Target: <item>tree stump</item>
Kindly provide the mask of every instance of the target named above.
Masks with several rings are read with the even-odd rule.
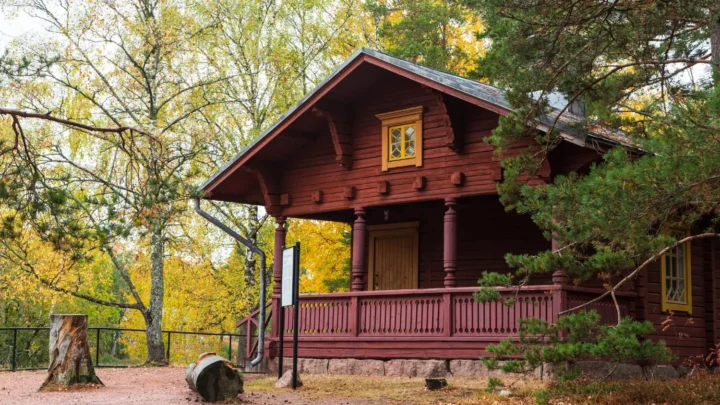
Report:
[[[186,372],[186,381],[191,389],[199,394],[206,401],[212,402],[235,398],[239,394],[243,392],[243,381],[242,377],[234,365],[224,358],[213,353],[203,353],[198,358],[197,363],[190,364]]]
[[[68,386],[80,383],[103,384],[96,375],[92,364],[88,341],[88,323],[86,315],[51,315],[51,320],[49,344],[49,353],[50,361],[47,378],[40,389],[46,389],[52,386]]]

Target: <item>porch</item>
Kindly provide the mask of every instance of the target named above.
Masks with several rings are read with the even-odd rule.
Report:
[[[524,318],[537,318],[550,322],[556,321],[558,312],[586,302],[602,293],[602,289],[578,287],[562,284],[563,280],[557,279],[558,284],[529,286],[518,289],[500,289],[503,298],[516,298],[515,303],[509,306],[499,302],[478,303],[473,297],[476,287],[466,287],[413,290],[366,291],[322,294],[300,294],[298,338],[298,357],[309,358],[408,359],[478,359],[487,346],[510,337],[518,336],[518,320]],[[617,323],[617,313],[612,300],[608,298],[586,307],[598,311],[604,323]],[[293,316],[292,307],[284,308],[284,352],[287,357],[292,355],[292,334]],[[622,292],[617,294],[622,317],[635,315],[636,292]],[[266,341],[266,353],[271,359],[279,355],[278,327],[273,327]],[[249,336],[253,336],[258,326],[255,312],[242,323],[249,328]],[[246,357],[252,359],[257,348],[257,341],[247,340]],[[268,324],[278,325],[274,310],[269,315]]]
[[[315,214],[313,219],[342,221],[352,223],[351,279],[348,292],[300,295],[298,338],[298,357],[317,358],[415,359],[477,359],[488,345],[518,335],[518,319],[537,318],[554,323],[559,312],[586,302],[602,293],[605,289],[567,285],[567,278],[560,271],[556,275],[531,278],[531,285],[516,289],[499,289],[503,298],[515,298],[515,302],[508,306],[501,302],[478,303],[472,295],[478,290],[477,281],[483,271],[509,271],[503,257],[507,253],[533,253],[549,248],[551,243],[546,240],[528,217],[506,212],[495,196],[478,196],[353,209],[351,218],[347,211]],[[292,352],[293,308],[282,309],[279,303],[282,279],[280,266],[274,266],[274,286],[265,353],[271,358],[278,356],[279,330],[284,330],[284,352],[288,357]],[[287,232],[284,218],[278,216],[275,234],[275,263],[280,263]],[[600,313],[604,322],[617,322],[617,313],[610,297],[589,307]],[[618,295],[622,316],[634,315],[635,292],[625,292]],[[284,325],[279,325],[278,310],[284,310]],[[248,356],[252,356],[256,346],[248,341]],[[257,327],[256,321],[247,321],[247,325]]]

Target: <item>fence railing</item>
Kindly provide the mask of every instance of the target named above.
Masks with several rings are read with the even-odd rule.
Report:
[[[206,352],[215,352],[229,359],[241,367],[244,362],[244,347],[247,336],[241,333],[181,331],[163,330],[167,361],[173,364],[188,364],[195,361],[199,353]],[[146,354],[145,329],[102,327],[88,327],[88,339],[92,357],[95,367],[126,367],[143,364]],[[46,369],[49,361],[49,327],[0,327],[0,371],[39,370]]]

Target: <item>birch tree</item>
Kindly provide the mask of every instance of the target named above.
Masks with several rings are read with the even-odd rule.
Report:
[[[85,2],[31,0],[16,5],[43,23],[45,35],[17,44],[15,60],[48,60],[47,55],[53,55],[53,62],[28,77],[15,77],[6,99],[21,111],[2,111],[12,132],[7,139],[2,167],[6,189],[3,214],[10,238],[3,241],[4,252],[47,287],[97,303],[142,312],[146,327],[148,362],[163,363],[165,354],[161,331],[164,293],[164,263],[166,247],[176,235],[174,228],[186,209],[198,172],[190,163],[203,151],[206,141],[195,120],[203,109],[228,101],[214,96],[214,88],[227,79],[213,70],[196,48],[197,40],[211,33],[217,21],[198,20],[191,2],[159,2],[150,0]],[[107,301],[79,292],[80,286],[61,286],[63,277],[71,270],[73,261],[81,260],[92,250],[106,253],[126,284],[128,301]],[[34,271],[23,234],[30,229],[68,255],[67,267],[51,278]],[[151,258],[149,297],[140,296],[127,269],[127,256],[119,254],[137,247],[148,248]],[[69,118],[49,123],[45,116]],[[39,118],[43,124],[26,123],[27,118]]]
[[[332,1],[328,0],[304,0],[239,2],[228,0],[207,3],[203,12],[208,21],[222,20],[215,36],[206,38],[203,54],[213,69],[230,79],[223,84],[222,96],[233,103],[216,106],[201,112],[207,128],[215,134],[206,156],[209,169],[218,169],[257,136],[294,103],[311,90],[338,62],[355,50],[343,46],[341,38],[356,7],[355,0]],[[225,220],[241,231],[252,242],[257,244],[261,227],[269,223],[267,214],[259,210],[257,206],[215,203],[213,209]],[[257,263],[253,254],[237,243],[235,248],[245,254],[244,272],[247,285],[254,285]]]

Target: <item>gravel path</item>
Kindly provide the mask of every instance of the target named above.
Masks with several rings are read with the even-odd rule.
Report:
[[[45,371],[31,372],[0,372],[0,405],[53,405],[57,404],[70,405],[91,404],[118,405],[154,404],[165,405],[188,404],[202,401],[200,397],[189,389],[184,380],[185,369],[181,368],[131,368],[127,369],[98,369],[97,374],[106,386],[77,392],[37,392],[46,375]],[[286,393],[278,394],[246,392],[236,400],[229,403],[252,404],[305,404],[301,393]],[[246,381],[255,377],[251,375],[246,375]],[[316,401],[312,401],[312,405],[321,405]]]

